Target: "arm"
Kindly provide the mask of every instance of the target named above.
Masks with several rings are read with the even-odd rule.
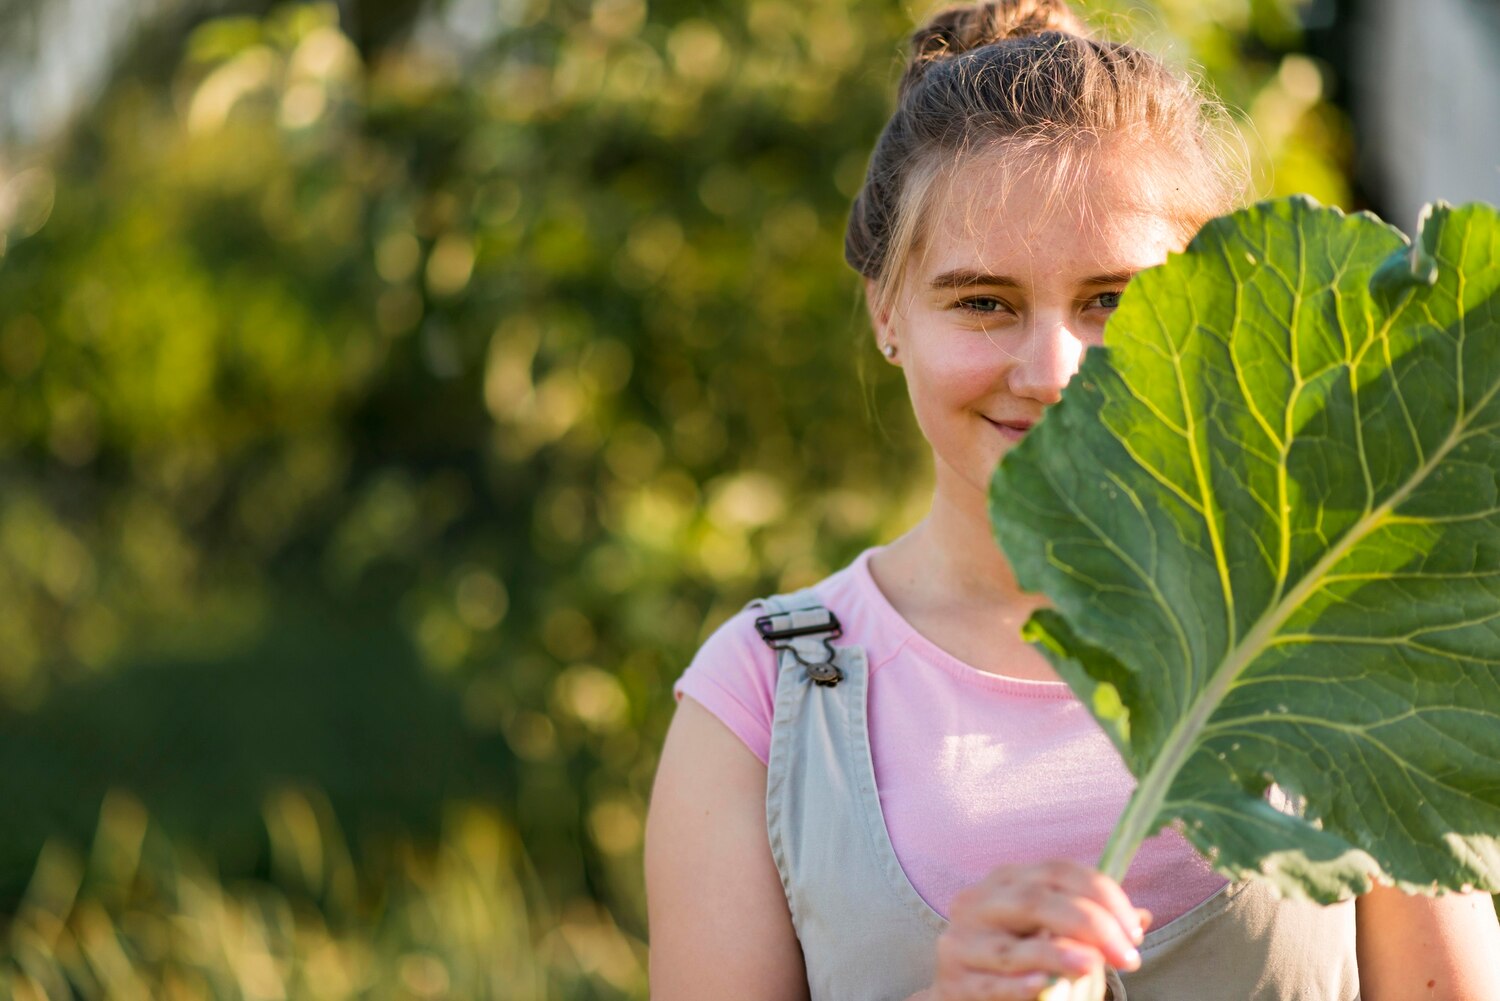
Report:
[[[683,698],[671,723],[657,772],[646,826],[645,861],[649,929],[651,997],[656,1001],[721,997],[783,1001],[809,997],[804,965],[779,876],[770,852],[766,826],[766,768],[728,728],[692,698]]]
[[[1483,1001],[1500,997],[1500,929],[1491,897],[1484,893],[1450,894],[1434,898],[1409,895],[1390,887],[1378,887],[1356,901],[1356,939],[1361,995],[1364,1001]]]

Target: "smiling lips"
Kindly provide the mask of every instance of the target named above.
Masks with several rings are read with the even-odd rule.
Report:
[[[1001,422],[985,417],[984,419],[999,431],[1009,441],[1019,441],[1032,426],[1034,422],[1021,420]]]

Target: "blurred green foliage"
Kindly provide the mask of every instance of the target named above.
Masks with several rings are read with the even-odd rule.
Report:
[[[0,172],[0,800],[10,804],[0,848],[0,992],[24,997],[178,997],[644,997],[644,909],[639,858],[645,805],[676,677],[705,633],[754,595],[810,583],[921,516],[930,475],[895,372],[875,362],[855,276],[841,262],[842,223],[891,100],[903,38],[919,12],[871,0],[751,0],[715,5],[522,1],[497,36],[462,52],[414,39],[362,55],[327,4],[289,4],[267,16],[209,19],[153,57],[160,75],[122,75],[55,147],[10,154]],[[1303,190],[1344,205],[1347,127],[1327,102],[1320,67],[1293,52],[1299,33],[1291,0],[1134,3],[1090,4],[1106,26],[1199,65],[1246,127],[1259,194]]]

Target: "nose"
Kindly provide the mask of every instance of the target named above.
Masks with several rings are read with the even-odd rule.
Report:
[[[1037,316],[1032,319],[1026,337],[1018,349],[1008,375],[1008,387],[1013,395],[1031,398],[1045,405],[1058,402],[1063,388],[1078,369],[1084,348],[1083,342],[1071,332],[1063,320]]]

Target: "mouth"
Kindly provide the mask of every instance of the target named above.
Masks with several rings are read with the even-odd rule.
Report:
[[[998,431],[1009,441],[1020,441],[1029,429],[1033,426],[1033,422],[1027,421],[1014,421],[1000,422],[984,417],[987,422]]]

